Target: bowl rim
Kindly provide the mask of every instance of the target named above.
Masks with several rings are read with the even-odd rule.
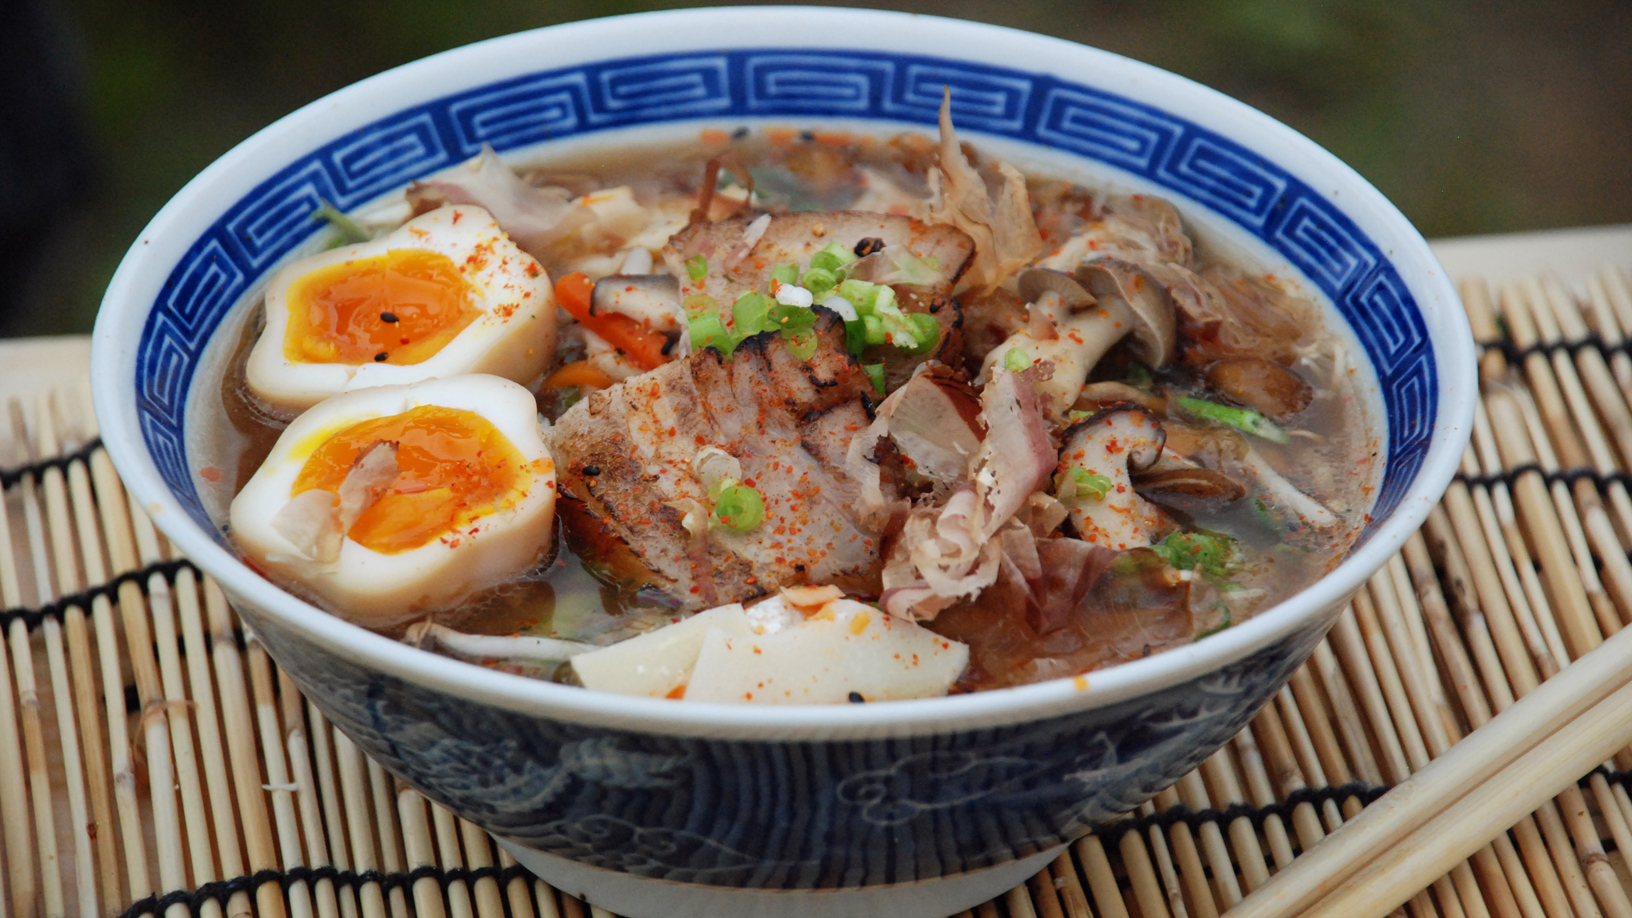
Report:
[[[1096,708],[1166,689],[1233,663],[1303,628],[1329,626],[1337,610],[1421,525],[1456,471],[1473,422],[1475,387],[1473,339],[1456,291],[1421,236],[1398,209],[1353,170],[1311,140],[1248,105],[1173,73],[1096,48],[1005,27],[917,14],[807,7],[697,9],[643,13],[562,24],[488,39],[405,64],[326,95],[262,129],[223,155],[183,187],[139,234],[108,287],[93,333],[93,395],[105,446],[130,492],[179,551],[215,578],[229,596],[241,596],[332,654],[437,691],[533,716],[640,732],[744,740],[908,736],[1026,722]],[[238,170],[288,151],[309,150],[412,104],[540,69],[508,63],[549,45],[551,67],[644,53],[786,46],[904,52],[906,43],[940,56],[1043,73],[1115,72],[1116,90],[1257,149],[1276,149],[1275,161],[1327,198],[1343,195],[1343,211],[1375,241],[1383,228],[1394,245],[1377,244],[1408,284],[1428,332],[1440,385],[1431,442],[1413,481],[1392,513],[1339,566],[1297,595],[1209,639],[1072,678],[955,696],[863,705],[733,705],[641,698],[593,691],[497,672],[409,647],[320,610],[263,579],[194,522],[161,478],[140,432],[133,389],[134,353],[160,285],[172,267],[165,257],[167,234],[188,235],[197,210],[215,219],[224,207],[288,161],[244,179]],[[640,48],[610,55],[600,49],[634,35]],[[716,35],[721,15],[732,18],[728,40]],[[403,90],[435,84],[436,92],[400,95]],[[821,35],[841,35],[840,46]]]

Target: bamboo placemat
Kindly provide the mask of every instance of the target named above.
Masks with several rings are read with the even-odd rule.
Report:
[[[176,556],[125,492],[97,440],[84,383],[83,339],[8,346],[0,380],[7,416],[1,425],[0,542],[0,915],[319,916],[323,918],[606,916],[524,872],[480,830],[400,785],[323,720],[240,626],[213,582]],[[1288,687],[1228,747],[1122,822],[1081,840],[1029,882],[965,915],[1020,918],[1214,918],[1380,795],[1632,619],[1632,352],[1632,277],[1612,268],[1591,277],[1461,285],[1482,355],[1483,398],[1461,474],[1422,530],[1362,591]],[[1632,799],[1627,792],[1632,753],[1623,751],[1414,898],[1402,911],[1416,918],[1632,916]]]

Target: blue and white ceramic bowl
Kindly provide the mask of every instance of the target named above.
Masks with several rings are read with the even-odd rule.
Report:
[[[1421,522],[1451,476],[1469,432],[1474,384],[1471,339],[1452,285],[1408,221],[1361,177],[1304,137],[1250,108],[1180,77],[1107,53],[1026,33],[958,21],[864,11],[744,8],[652,14],[580,23],[500,38],[432,57],[364,81],[295,112],[235,148],[186,186],[147,226],[114,277],[95,328],[95,394],[106,443],[128,486],[176,545],[217,580],[270,653],[335,723],[397,776],[503,839],[521,860],[560,887],[625,914],[949,913],[1015,885],[1072,839],[1166,787],[1236,733],[1309,654],[1347,599]],[[524,679],[420,652],[332,617],[262,580],[228,548],[197,479],[200,445],[220,419],[203,392],[274,268],[317,244],[319,200],[354,209],[492,147],[523,158],[695,136],[698,129],[769,125],[875,132],[931,131],[944,85],[962,136],[1024,167],[1159,193],[1176,201],[1191,223],[1328,297],[1373,370],[1387,467],[1364,540],[1337,570],[1281,606],[1204,641],[1077,679],[949,698],[860,706],[761,708],[635,699]]]

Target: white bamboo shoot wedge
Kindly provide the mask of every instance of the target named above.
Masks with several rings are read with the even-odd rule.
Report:
[[[867,701],[943,696],[964,669],[968,659],[968,647],[862,603],[843,599],[832,601],[799,626],[769,634],[741,636],[710,628],[685,695],[686,700],[746,703],[832,703],[848,701],[854,692]]]
[[[734,636],[752,636],[753,630],[742,605],[734,603],[701,612],[679,623],[666,626],[609,646],[575,656],[572,665],[581,682],[590,689],[633,695],[665,697],[688,682],[710,629]]]

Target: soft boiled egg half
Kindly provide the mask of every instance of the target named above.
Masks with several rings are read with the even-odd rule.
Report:
[[[448,206],[419,216],[378,240],[339,248],[290,264],[276,274],[265,296],[266,324],[246,363],[246,383],[253,394],[275,411],[292,415],[347,389],[416,382],[428,378],[483,372],[523,383],[534,381],[550,363],[555,343],[555,303],[549,279],[537,261],[514,244],[485,209],[473,206]]]
[[[459,604],[477,591],[509,581],[537,564],[551,549],[556,482],[553,462],[542,439],[533,395],[520,385],[491,375],[465,375],[400,386],[370,387],[328,399],[302,414],[284,430],[265,461],[230,505],[230,536],[249,562],[271,578],[311,596],[341,617],[366,626],[385,627]]]

